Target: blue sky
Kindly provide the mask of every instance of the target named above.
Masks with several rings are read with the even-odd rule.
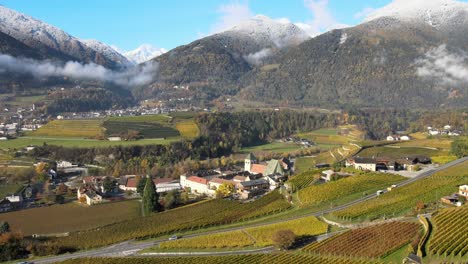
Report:
[[[258,14],[266,15],[272,18],[286,18],[292,22],[312,25],[314,31],[323,31],[327,28],[337,24],[355,25],[363,19],[363,14],[372,9],[382,7],[391,2],[391,0],[244,0],[0,0],[0,4],[44,21],[58,27],[79,38],[86,39],[96,39],[111,45],[127,50],[131,50],[144,43],[148,43],[156,47],[170,49],[223,29],[244,18]]]

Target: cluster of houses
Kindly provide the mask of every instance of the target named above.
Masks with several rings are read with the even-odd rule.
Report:
[[[459,136],[463,133],[460,130],[454,129],[449,125],[447,125],[442,128],[444,129],[440,129],[432,127],[431,126],[427,127],[427,131],[429,135],[433,136],[442,135],[455,136]]]
[[[432,163],[429,157],[421,155],[414,155],[416,156],[411,156],[395,159],[383,157],[372,158],[362,157],[355,157],[347,159],[345,163],[346,167],[353,167],[354,169],[366,171],[390,170],[397,171],[402,170],[415,171],[418,167],[418,165],[423,165]]]
[[[203,175],[190,175],[188,174],[180,176],[180,184],[182,188],[192,193],[200,195],[214,196],[217,190],[221,185],[226,184],[233,186],[235,195],[242,199],[248,199],[260,195],[277,188],[287,179],[287,176],[291,170],[292,166],[291,162],[285,158],[278,160],[274,159],[264,163],[259,163],[256,157],[252,154],[248,154],[244,162],[244,171],[220,171],[222,170],[212,171]]]
[[[409,141],[411,138],[407,135],[390,135],[388,136],[387,136],[386,140],[389,141]]]
[[[459,192],[457,193],[455,193],[449,196],[442,197],[441,200],[444,203],[458,206],[462,206],[464,202],[466,202],[468,199],[468,184],[464,185],[459,186]],[[461,197],[463,197],[463,201],[462,199]]]

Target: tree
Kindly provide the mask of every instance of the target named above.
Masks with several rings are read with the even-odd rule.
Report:
[[[146,216],[153,212],[157,210],[158,208],[157,203],[158,205],[158,197],[154,183],[151,177],[147,177],[145,187],[143,193],[142,203],[143,209],[143,215]]]
[[[296,235],[290,230],[280,230],[273,234],[273,241],[276,247],[282,250],[286,250],[290,248],[294,243],[296,239]]]
[[[180,196],[178,191],[174,190],[169,192],[164,196],[164,205],[165,209],[171,209],[175,207],[176,205],[180,203]]]
[[[8,222],[0,222],[0,234],[6,233],[10,231],[10,227]]]
[[[113,191],[115,186],[115,182],[109,177],[105,177],[104,181],[103,182],[103,186],[104,190],[106,193],[109,192]]]
[[[146,178],[144,177],[140,177],[137,184],[137,193],[140,193],[138,194],[143,195],[143,192],[146,185]]]
[[[452,154],[457,156],[457,157],[461,158],[468,155],[468,137],[459,137],[453,141],[451,145],[451,152]]]
[[[220,185],[216,191],[216,197],[218,198],[222,198],[227,197],[233,193],[234,189],[234,185],[231,183],[224,183]]]
[[[424,202],[420,201],[419,200],[416,204],[416,208],[415,208],[418,212],[426,208],[426,204],[425,206]]]

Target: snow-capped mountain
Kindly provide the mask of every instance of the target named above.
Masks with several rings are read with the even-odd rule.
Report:
[[[272,42],[277,48],[281,48],[299,44],[310,38],[306,32],[297,26],[287,21],[279,20],[275,20],[263,15],[258,15],[253,18],[245,21],[230,29],[219,34],[226,35],[237,35],[250,37],[258,44],[267,46]]]
[[[436,28],[439,28],[447,26],[452,26],[458,24],[462,24],[462,20],[466,20],[468,13],[468,3],[451,0],[394,0],[392,3],[380,9],[378,9],[371,13],[365,20],[367,22],[380,18],[387,17],[394,18],[406,22],[412,22],[425,23]]]
[[[161,55],[167,52],[167,50],[163,48],[159,49],[149,44],[143,44],[134,50],[122,53],[127,59],[136,64],[139,64],[148,61]]]
[[[106,44],[96,40],[83,40],[81,41],[87,45],[87,46],[109,58],[110,58],[117,63],[123,66],[128,66],[134,64],[129,59],[110,46]]]
[[[52,49],[81,62],[92,62],[109,67],[115,67],[120,65],[116,62],[102,54],[89,47],[78,39],[70,35],[58,28],[26,15],[0,5],[0,31],[18,40],[31,47],[39,49]]]

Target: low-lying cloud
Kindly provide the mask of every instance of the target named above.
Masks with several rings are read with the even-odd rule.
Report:
[[[79,80],[90,80],[115,83],[122,86],[129,86],[129,87],[145,85],[150,83],[153,79],[158,68],[158,64],[150,62],[141,66],[137,66],[121,71],[114,71],[93,63],[83,64],[73,61],[66,62],[65,64],[49,61],[40,61],[27,58],[17,58],[4,54],[0,54],[0,72],[8,72],[30,74],[36,78],[59,77],[67,77]]]
[[[249,55],[244,56],[244,58],[249,64],[254,65],[259,65],[263,64],[264,60],[269,57],[272,56],[273,52],[271,49],[263,49],[258,52],[249,54]]]
[[[462,51],[453,53],[448,50],[446,45],[441,45],[439,47],[429,50],[422,59],[417,60],[416,63],[418,65],[417,72],[419,77],[434,78],[445,84],[455,84],[463,82],[468,82],[468,54]]]

